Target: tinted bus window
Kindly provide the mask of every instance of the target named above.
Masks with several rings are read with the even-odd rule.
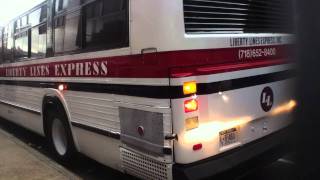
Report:
[[[127,7],[124,6],[126,6],[124,0],[103,0],[103,14],[106,15],[114,12],[118,12],[123,10]]]
[[[42,6],[42,7],[36,10],[29,14],[29,25],[34,26],[40,24],[40,23],[45,21],[47,18],[47,6]]]
[[[45,57],[46,51],[46,46],[47,26],[46,22],[47,16],[47,6],[45,5],[29,14],[29,24],[32,26],[30,36],[31,45],[30,50],[30,55],[32,58]]]
[[[46,20],[47,18],[47,5],[45,5],[41,7],[40,18],[40,22],[42,22]]]
[[[34,11],[30,14],[29,15],[29,24],[32,26],[38,25],[40,22],[41,9],[38,9]]]
[[[21,19],[21,24],[22,28],[26,26],[27,26],[28,22],[27,16],[23,16]]]
[[[20,32],[26,29],[27,27],[28,29],[28,20],[27,16],[23,16],[22,18],[17,19],[14,23],[14,33]]]
[[[55,54],[63,54],[69,52],[80,51],[82,48],[84,51],[99,50],[104,50],[124,47],[128,46],[129,33],[128,28],[129,24],[128,19],[128,0],[98,0],[81,7],[80,2],[76,0],[72,0],[69,4],[79,4],[79,10],[56,15],[54,19],[54,24]]]
[[[15,34],[17,31],[18,33],[21,28],[21,20],[19,19],[15,21],[14,26],[14,30]]]
[[[68,0],[56,0],[55,3],[55,12],[58,12],[62,10],[67,8],[68,4]]]
[[[128,0],[100,0],[86,6],[84,12],[84,28],[85,34],[85,48],[90,49],[108,49],[124,47],[128,46],[128,40],[129,36],[128,27]]]
[[[54,41],[55,53],[63,53],[64,51],[64,39],[65,21],[65,16],[58,16],[60,17],[56,17],[54,21]]]
[[[25,32],[19,33],[19,34],[15,36],[15,42],[14,55],[15,59],[23,59],[28,58],[28,31],[23,31]]]
[[[79,11],[73,12],[66,15],[65,33],[64,46],[64,51],[73,51],[81,49],[81,16],[80,9]]]
[[[3,42],[3,54],[4,62],[12,62],[13,58],[13,23],[11,23],[4,29]]]
[[[80,50],[82,46],[81,45],[81,15],[80,11],[81,10],[66,14],[62,16],[56,17],[55,22],[55,52],[59,54],[59,53],[63,53],[75,51]]]
[[[46,24],[42,24],[42,25],[34,27],[31,30],[31,57],[44,57],[46,53],[46,38],[47,28]]]
[[[0,27],[0,64],[4,63],[3,62],[3,39],[2,41],[3,37],[3,32],[2,34],[3,31]]]

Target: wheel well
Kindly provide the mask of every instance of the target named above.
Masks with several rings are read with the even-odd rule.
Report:
[[[66,113],[63,105],[59,99],[59,98],[52,96],[46,96],[43,100],[42,113],[43,111],[43,127],[46,138],[48,134],[49,123],[48,122],[47,115],[49,111],[56,111],[60,110],[64,112],[66,116]],[[67,119],[67,116],[66,117]]]

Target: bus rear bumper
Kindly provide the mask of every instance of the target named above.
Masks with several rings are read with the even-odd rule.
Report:
[[[203,160],[193,163],[185,165],[179,164],[174,164],[172,171],[173,175],[173,179],[199,179],[208,178],[222,173],[232,169],[238,169],[249,164],[255,166],[259,163],[268,163],[276,160],[284,155],[288,151],[291,144],[289,140],[292,135],[292,127],[288,127],[279,131],[260,139],[240,147],[207,159]]]

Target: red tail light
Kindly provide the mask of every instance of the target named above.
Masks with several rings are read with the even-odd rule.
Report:
[[[196,99],[192,99],[190,100],[186,100],[184,103],[184,109],[186,113],[192,112],[198,110],[198,101]]]
[[[193,150],[196,151],[202,149],[202,144],[200,142],[199,144],[193,145]]]

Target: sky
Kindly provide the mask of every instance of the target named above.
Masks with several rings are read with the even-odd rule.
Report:
[[[12,19],[28,10],[44,1],[45,0],[0,0],[0,26],[4,26],[5,25]]]

